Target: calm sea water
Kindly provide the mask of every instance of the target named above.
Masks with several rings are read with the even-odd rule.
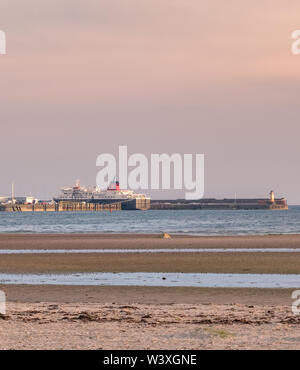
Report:
[[[300,234],[300,206],[291,206],[288,211],[250,210],[233,211],[229,210],[196,210],[134,211],[94,212],[88,212],[30,213],[12,213],[0,212],[0,233],[140,233],[145,234],[165,232],[179,234],[210,235],[244,235],[267,234]]]

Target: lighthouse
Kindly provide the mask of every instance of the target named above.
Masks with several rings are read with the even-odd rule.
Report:
[[[275,195],[273,190],[271,190],[270,193],[270,200],[273,204],[275,201]]]

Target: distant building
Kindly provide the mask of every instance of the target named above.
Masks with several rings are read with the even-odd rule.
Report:
[[[7,197],[0,197],[0,203],[7,203],[9,198]]]
[[[31,196],[26,196],[24,197],[14,197],[14,203],[19,204],[34,204],[38,203],[38,199],[35,198]],[[5,204],[10,203],[12,202],[12,198],[10,197],[0,197],[0,203]]]

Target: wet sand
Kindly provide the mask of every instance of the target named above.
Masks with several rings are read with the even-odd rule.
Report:
[[[49,273],[72,272],[187,272],[204,273],[208,272],[217,273],[263,273],[300,274],[300,253],[292,253],[288,254],[284,253],[236,253],[173,253],[117,254],[90,254],[58,254],[0,255],[0,271],[8,273],[41,273],[45,272]]]
[[[50,302],[59,303],[95,303],[104,304],[108,303],[123,304],[131,304],[133,303],[155,305],[165,304],[169,305],[182,303],[191,304],[232,304],[237,303],[242,304],[273,305],[277,306],[286,305],[290,305],[292,301],[291,294],[294,289],[282,289],[274,288],[270,289],[252,288],[205,288],[183,287],[139,287],[131,286],[127,287],[121,286],[68,286],[46,285],[5,285],[1,284],[0,289],[6,293],[8,302],[19,303],[17,302],[30,303]]]
[[[212,349],[300,349],[300,316],[294,316],[291,310],[291,289],[168,288],[156,287],[102,287],[1,285],[7,296],[7,314],[0,316],[0,349]],[[141,271],[228,272],[300,273],[300,249],[299,253],[287,254],[281,253],[209,254],[201,253],[150,255],[127,254],[117,255],[56,255],[0,255],[0,272],[9,272]],[[0,235],[0,249],[42,249],[145,248],[300,248],[300,239],[300,235],[237,237],[174,237],[170,240],[164,240],[158,235],[151,236],[131,235]]]
[[[274,253],[270,252],[252,253],[170,253],[144,253],[140,254],[130,253],[116,254],[112,253],[102,254],[90,253],[84,254],[52,254],[46,255],[40,254],[0,255],[0,272],[14,273],[71,272],[186,272],[241,273],[267,273],[300,274],[300,235],[292,235],[236,237],[181,237],[176,236],[171,239],[162,239],[160,235],[129,235],[61,234],[44,234],[0,234],[0,249],[125,249],[153,249],[162,248],[171,250],[175,248],[271,248],[299,248],[299,253]]]
[[[158,248],[257,248],[300,248],[300,235],[274,235],[252,236],[196,236],[172,235],[172,239],[162,239],[162,236],[157,234],[153,235],[129,234],[0,234],[0,249],[65,249],[69,248],[76,249],[110,249],[114,248],[121,249],[129,249],[140,248],[145,249],[149,248],[153,249]]]

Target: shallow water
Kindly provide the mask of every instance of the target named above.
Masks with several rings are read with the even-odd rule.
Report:
[[[268,252],[275,253],[300,253],[300,248],[226,248],[212,248],[208,249],[200,248],[190,248],[188,249],[18,249],[0,249],[0,255],[15,254],[86,254],[95,253],[99,254],[112,253],[258,253],[264,253]]]
[[[251,235],[274,234],[300,234],[300,206],[291,206],[288,211],[252,210],[194,210],[136,211],[92,212],[33,212],[16,213],[0,212],[0,233],[135,233],[146,234],[166,232],[176,234],[213,235]]]
[[[150,286],[173,287],[218,287],[257,288],[300,288],[300,275],[268,274],[230,274],[208,273],[152,273],[141,272],[137,273],[84,273],[62,274],[10,274],[0,273],[0,284],[15,284],[38,285],[73,285],[96,286],[111,285],[120,286]]]

